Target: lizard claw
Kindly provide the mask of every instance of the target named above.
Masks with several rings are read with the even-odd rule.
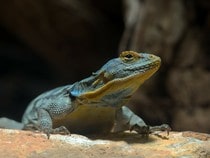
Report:
[[[53,129],[52,133],[55,134],[59,134],[70,135],[70,133],[68,129],[64,126],[60,126],[60,127]]]

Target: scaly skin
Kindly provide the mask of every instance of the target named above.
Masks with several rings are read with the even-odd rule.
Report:
[[[144,121],[140,117],[136,115],[125,105],[133,94],[143,82],[152,76],[158,69],[160,67],[161,59],[154,55],[143,53],[138,53],[131,51],[126,51],[121,53],[119,57],[109,61],[100,69],[89,77],[76,83],[51,90],[40,95],[31,102],[25,112],[22,119],[26,129],[33,128],[40,130],[47,134],[49,139],[50,133],[59,133],[70,134],[69,130],[74,133],[79,133],[86,134],[84,133],[115,132],[119,132],[127,130],[134,130],[139,133],[146,134],[159,130],[164,130],[169,131],[170,127],[165,124],[153,127],[146,125]]]

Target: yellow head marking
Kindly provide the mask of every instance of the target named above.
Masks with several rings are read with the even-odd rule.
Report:
[[[104,85],[105,84],[114,78],[113,77],[113,76],[109,74],[104,71],[100,73],[97,78],[92,84],[92,86],[97,86],[97,83],[98,85],[101,81]]]

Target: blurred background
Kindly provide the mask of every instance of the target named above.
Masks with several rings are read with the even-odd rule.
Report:
[[[210,21],[210,0],[204,0],[106,0],[102,1],[92,0],[35,0],[6,0],[0,2],[0,108],[0,117],[8,117],[20,121],[23,113],[28,103],[39,94],[45,91],[62,85],[69,84],[87,77],[93,72],[100,68],[105,62],[112,58],[117,56],[122,50],[130,50],[155,54],[162,58],[162,65],[159,71],[149,80],[143,85],[133,97],[129,104],[131,108],[149,124],[154,125],[165,123],[170,124],[174,130],[190,130],[210,133]]]

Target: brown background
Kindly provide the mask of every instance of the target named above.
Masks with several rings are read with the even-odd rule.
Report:
[[[164,123],[170,124],[174,130],[191,130],[203,132],[210,132],[210,43],[210,2],[207,0],[147,0],[108,0],[104,1],[90,0],[83,1],[79,0],[63,0],[59,1],[55,0],[13,0],[7,1],[5,0],[0,2],[0,98],[0,117],[4,116],[15,119],[20,121],[23,112],[30,100],[42,92],[57,86],[68,84],[83,79],[98,69],[108,60],[116,56],[120,51],[127,50],[132,50],[140,52],[147,52],[159,55],[162,59],[162,65],[160,71],[142,86],[138,92],[134,96],[131,102],[131,108],[137,112],[147,123],[152,125]]]

